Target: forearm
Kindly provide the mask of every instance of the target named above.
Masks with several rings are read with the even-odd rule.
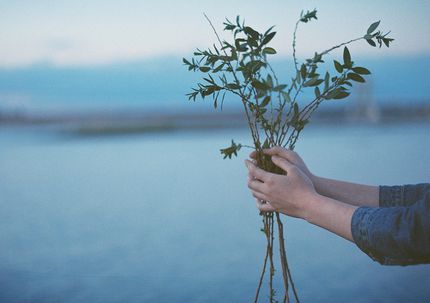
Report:
[[[316,189],[318,193],[322,195],[351,205],[360,206],[379,207],[379,187],[352,183],[348,182],[329,179],[315,176],[312,180]]]
[[[302,213],[302,218],[315,225],[319,226],[344,238],[350,241],[353,241],[351,230],[351,221],[353,214],[357,207],[352,205],[349,205],[333,199],[317,194],[313,196],[304,204],[305,208]]]

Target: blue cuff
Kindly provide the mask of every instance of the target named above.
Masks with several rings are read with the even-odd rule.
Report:
[[[351,224],[351,230],[353,239],[357,246],[373,260],[385,265],[384,257],[379,255],[372,250],[372,246],[370,240],[369,230],[368,228],[371,224],[380,208],[362,207],[358,207],[355,211],[352,217]]]

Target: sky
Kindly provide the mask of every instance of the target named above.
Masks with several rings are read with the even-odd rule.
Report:
[[[280,54],[286,56],[291,53],[290,41],[294,23],[302,9],[318,9],[319,20],[302,26],[299,31],[298,46],[299,55],[305,57],[316,49],[324,49],[334,44],[363,34],[369,25],[376,20],[382,20],[380,29],[391,30],[396,41],[388,55],[393,56],[421,55],[430,53],[430,45],[427,41],[430,34],[430,2],[425,0],[403,1],[372,1],[368,0],[354,1],[286,1],[276,0],[268,1],[240,0],[234,1],[220,0],[216,1],[196,0],[179,1],[167,0],[150,1],[76,0],[72,1],[52,0],[0,0],[0,68],[13,68],[43,63],[59,66],[82,66],[107,64],[167,56],[180,56],[190,53],[195,47],[204,47],[214,42],[214,36],[202,14],[206,12],[220,31],[225,17],[233,19],[239,14],[251,25],[261,30],[275,24],[279,35],[274,43]],[[379,54],[363,43],[356,46],[355,53],[375,57]]]
[[[77,0],[71,1],[53,0],[0,0],[0,109],[36,110],[100,107],[104,108],[130,106],[146,107],[150,105],[169,107],[173,103],[182,106],[186,100],[185,95],[196,82],[199,77],[187,72],[182,65],[182,57],[190,57],[195,48],[206,48],[215,42],[215,37],[203,14],[207,14],[223,38],[228,40],[229,36],[222,31],[225,18],[233,20],[238,14],[250,25],[262,32],[274,24],[277,34],[272,45],[279,52],[275,57],[281,74],[287,71],[292,52],[291,44],[294,25],[302,10],[318,9],[318,20],[300,26],[297,39],[298,58],[309,58],[316,51],[322,51],[334,45],[363,35],[371,23],[381,19],[380,29],[385,32],[391,30],[391,36],[396,39],[389,49],[372,48],[363,40],[350,47],[354,59],[363,60],[374,73],[370,78],[375,96],[379,99],[414,99],[424,100],[430,96],[428,90],[427,71],[430,67],[430,17],[430,1],[423,0],[403,1],[374,1],[366,0],[356,1],[334,0],[317,1],[253,0],[219,1],[195,0],[180,1],[166,0],[149,1]],[[340,49],[330,60],[341,53]]]

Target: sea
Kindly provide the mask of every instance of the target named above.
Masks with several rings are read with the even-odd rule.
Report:
[[[228,146],[232,139],[243,144],[251,143],[246,129],[224,129],[176,131],[110,136],[68,136],[54,130],[36,127],[0,126],[0,302],[17,303],[44,302],[84,303],[143,302],[253,302],[265,253],[265,237],[260,231],[262,222],[247,186],[247,171],[243,162],[250,152],[244,148],[233,160],[223,160],[218,149]],[[383,266],[373,261],[354,244],[302,220],[283,216],[288,259],[300,302],[430,302],[430,265],[400,266]],[[315,175],[373,185],[392,185],[430,182],[430,122],[391,124],[315,124],[305,130],[296,148]],[[278,300],[282,298],[280,269],[278,262],[275,277]],[[268,302],[267,279],[260,295],[260,302]]]

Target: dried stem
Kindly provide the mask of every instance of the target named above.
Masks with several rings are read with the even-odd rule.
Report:
[[[264,257],[264,262],[262,270],[260,277],[258,286],[256,292],[254,303],[257,303],[258,301],[259,295],[264,277],[267,265],[267,261],[269,256],[270,250],[270,243],[271,242],[267,241],[266,252],[265,259]],[[267,218],[264,214],[263,217],[263,222],[265,235],[268,230],[266,222],[267,222]]]

